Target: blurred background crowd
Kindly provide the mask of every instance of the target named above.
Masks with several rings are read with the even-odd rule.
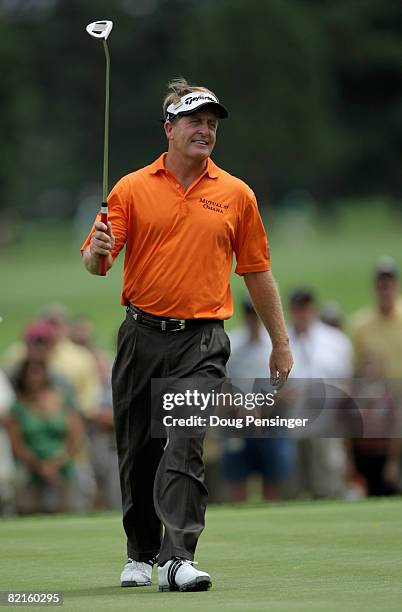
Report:
[[[94,345],[94,330],[90,319],[81,316],[71,320],[67,309],[61,305],[53,305],[43,311],[39,318],[28,324],[21,339],[9,347],[4,356],[7,376],[1,374],[0,408],[3,428],[0,449],[2,472],[0,479],[0,495],[4,511],[17,511],[21,513],[67,511],[120,507],[120,494],[113,424],[111,384],[111,356]]]
[[[82,267],[78,250],[100,204],[103,136],[104,59],[101,47],[86,34],[85,25],[97,19],[112,19],[115,27],[109,39],[111,59],[111,107],[110,170],[111,184],[126,173],[152,162],[166,147],[160,119],[166,81],[179,75],[214,90],[230,111],[230,119],[219,127],[215,162],[254,188],[270,241],[273,270],[283,297],[295,360],[294,378],[347,378],[357,396],[362,377],[375,390],[376,404],[366,420],[374,433],[386,424],[391,433],[399,432],[402,370],[402,310],[398,276],[402,261],[402,5],[394,0],[218,0],[92,0],[0,0],[0,279],[0,514],[119,508],[120,502],[110,383],[116,332],[123,312],[119,305],[121,260],[106,279],[90,277]],[[212,501],[314,497],[347,497],[399,493],[401,489],[399,437],[363,438],[255,439],[208,437],[206,448],[207,476]],[[233,276],[232,287],[237,309],[227,326],[233,347],[228,369],[231,376],[266,377],[269,340],[245,295],[242,280]]]
[[[364,427],[355,438],[330,437],[332,422],[328,423],[326,438],[311,430],[309,437],[298,439],[277,435],[273,437],[233,438],[208,432],[205,451],[206,475],[211,501],[240,501],[260,497],[266,500],[301,498],[358,498],[370,495],[394,495],[401,492],[401,390],[396,383],[402,379],[402,300],[399,294],[399,272],[393,259],[384,256],[378,263],[373,275],[376,303],[355,313],[348,324],[349,336],[344,331],[345,322],[339,305],[333,302],[320,306],[312,289],[305,287],[295,288],[288,297],[288,329],[295,362],[291,376],[298,379],[340,379],[351,382],[350,396],[357,392],[352,384],[375,386],[374,398],[363,403]],[[112,355],[96,346],[96,331],[90,319],[83,316],[72,317],[64,305],[49,305],[26,326],[20,340],[8,347],[3,356],[4,371],[0,371],[0,509],[2,514],[116,509],[120,507],[119,480],[114,434],[111,383]],[[270,341],[248,297],[242,300],[243,324],[230,332],[232,353],[228,363],[228,376],[237,379],[267,378]],[[308,393],[303,397],[293,397],[294,408],[304,415],[313,399]]]

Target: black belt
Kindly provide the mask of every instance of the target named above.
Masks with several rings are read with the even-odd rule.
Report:
[[[130,303],[126,309],[136,321],[144,325],[163,331],[180,331],[213,322],[218,323],[223,326],[223,321],[219,319],[206,318],[192,319],[187,319],[165,318],[145,312]]]

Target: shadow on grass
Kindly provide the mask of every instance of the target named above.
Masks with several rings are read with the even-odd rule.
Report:
[[[64,603],[68,602],[68,600],[73,598],[90,597],[92,598],[97,597],[113,596],[114,597],[136,597],[153,594],[163,595],[159,594],[157,585],[153,585],[150,587],[131,587],[121,588],[123,587],[112,585],[114,586],[94,586],[90,588],[85,588],[64,590],[60,590],[64,599]]]
[[[182,600],[189,595],[198,597],[204,597],[212,591],[204,592],[182,593],[178,592],[160,593],[156,584],[149,587],[129,587],[123,588],[119,586],[104,586],[100,587],[96,586],[90,588],[65,590],[58,591],[63,595],[63,603],[66,604],[69,600],[88,597],[93,598],[104,598],[109,596],[115,598],[119,597],[119,602],[124,598],[133,598],[133,604],[136,599],[153,595],[159,598],[162,606],[167,597],[170,602],[177,597]]]

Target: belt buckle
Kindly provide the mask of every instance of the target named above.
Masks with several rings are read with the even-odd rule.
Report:
[[[138,317],[139,317],[139,313],[137,313],[134,309],[130,303],[125,310],[130,313],[134,320],[137,321]]]
[[[177,319],[173,318],[169,320],[172,321],[178,322],[178,328],[176,329],[171,330],[173,331],[180,331],[185,329],[185,323],[186,325],[185,319]]]

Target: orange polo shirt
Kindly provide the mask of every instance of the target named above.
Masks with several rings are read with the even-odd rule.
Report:
[[[126,245],[123,277],[122,304],[132,303],[142,310],[157,315],[178,318],[210,318],[227,319],[233,314],[233,302],[229,283],[234,252],[236,257],[236,274],[270,270],[268,243],[253,191],[243,182],[218,167],[208,158],[206,170],[185,191],[174,176],[164,168],[165,152],[152,164],[125,176],[115,186],[108,197],[109,217],[116,240],[112,255],[114,259]],[[93,229],[82,247],[81,252],[89,245]]]

